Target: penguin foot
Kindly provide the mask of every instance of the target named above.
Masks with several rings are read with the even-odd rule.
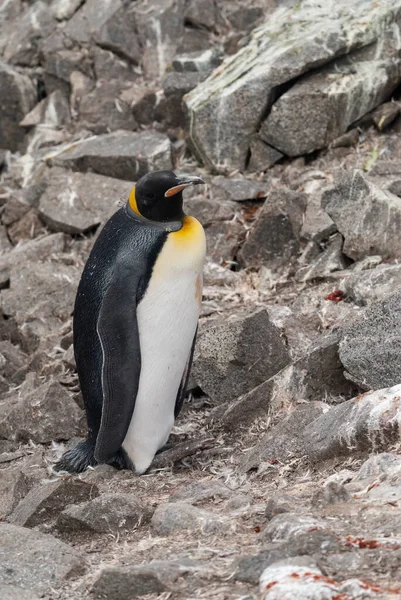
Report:
[[[106,463],[110,465],[119,470],[127,469],[134,471],[135,469],[133,464],[131,460],[125,450],[121,447],[114,457]]]
[[[66,471],[70,473],[79,473],[85,471],[90,466],[95,466],[97,463],[94,457],[95,444],[90,440],[86,440],[80,443],[74,448],[66,452],[57,463],[52,467],[57,471]]]

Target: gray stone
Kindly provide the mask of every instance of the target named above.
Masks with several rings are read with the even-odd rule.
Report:
[[[302,239],[311,240],[317,243],[327,240],[337,229],[333,221],[327,213],[321,206],[321,199],[322,191],[320,189],[308,195],[308,201],[300,234]]]
[[[329,69],[325,67],[310,75],[306,75],[277,100],[259,133],[262,139],[287,156],[298,156],[327,146],[347,130],[349,126],[385,100],[397,86],[401,76],[401,62],[393,60],[391,56],[383,60],[358,60],[358,51],[355,57],[351,55],[334,63]]]
[[[261,120],[274,102],[277,88],[310,70],[319,67],[352,50],[378,42],[378,49],[383,39],[382,49],[397,51],[397,16],[401,7],[399,0],[385,7],[376,4],[371,0],[359,0],[350,5],[348,0],[332,0],[322,3],[318,0],[313,1],[276,12],[274,19],[268,17],[264,23],[253,32],[249,42],[233,56],[226,59],[218,71],[187,95],[186,101],[190,114],[190,136],[198,154],[207,165],[215,168],[242,169],[245,165],[252,136],[257,129]],[[387,32],[394,22],[394,36],[387,36],[383,27],[385,21]],[[371,83],[371,71],[366,70],[366,82]],[[381,75],[387,71],[375,70]],[[398,59],[394,63],[397,70]],[[358,98],[357,107],[362,99]],[[381,85],[380,78],[377,87]]]
[[[145,75],[151,79],[163,77],[167,67],[176,54],[184,35],[184,0],[151,0],[145,4],[135,5],[135,12],[139,38],[143,48],[142,55],[142,65]]]
[[[59,90],[67,97],[70,93],[70,81],[72,73],[76,71],[82,71],[85,75],[90,75],[87,56],[83,51],[63,49],[58,51],[48,52],[45,57],[44,66],[44,77],[46,85],[46,89],[50,92]]]
[[[99,494],[97,486],[69,477],[45,484],[38,487],[34,487],[21,501],[10,516],[8,520],[15,525],[27,527],[33,527],[52,520],[57,517],[66,506],[80,503]]]
[[[186,502],[195,505],[204,501],[217,498],[222,499],[230,498],[232,492],[223,484],[216,480],[214,481],[200,482],[179,487],[169,496],[169,502]]]
[[[87,0],[83,5],[71,18],[64,29],[64,33],[69,36],[72,40],[81,44],[90,42],[94,32],[98,32],[107,24],[109,20],[114,18],[115,14],[123,7],[121,0],[105,0],[100,4],[95,0]]]
[[[303,433],[307,455],[311,461],[315,462],[338,456],[351,455],[360,450],[370,450],[379,451],[391,447],[399,437],[399,428],[401,400],[401,385],[366,393],[332,408],[307,426]]]
[[[378,108],[373,112],[372,117],[374,123],[377,129],[381,132],[386,128],[397,118],[400,113],[400,107],[397,103],[393,102],[387,102]]]
[[[221,265],[228,266],[236,263],[236,257],[240,246],[245,236],[246,232],[243,224],[238,220],[230,221],[215,221],[208,225],[205,230],[207,245],[207,256],[213,261]]]
[[[141,59],[143,50],[140,47],[138,35],[136,29],[136,21],[134,13],[134,7],[121,6],[102,26],[99,30],[94,32],[94,38],[97,44],[102,47],[111,51],[135,64],[139,63]]]
[[[83,4],[84,0],[53,0],[51,5],[51,9],[53,13],[57,20],[69,20],[82,4]]]
[[[266,198],[268,185],[264,182],[259,182],[248,179],[234,178],[233,179],[220,176],[212,178],[212,188],[211,193],[214,199],[223,200],[239,201],[256,200],[260,200]]]
[[[93,46],[90,50],[90,55],[93,61],[93,68],[97,80],[104,80],[109,81],[116,79],[122,82],[134,81],[138,76],[134,71],[132,65],[127,61],[117,56],[112,52],[101,48],[97,46]]]
[[[302,515],[295,513],[286,513],[284,514],[279,514],[271,520],[263,532],[263,538],[272,541],[284,541],[293,538],[301,533],[306,533],[315,528],[320,529],[325,529],[326,525],[324,521],[317,519],[310,515]]]
[[[36,594],[31,591],[23,589],[19,587],[11,585],[4,585],[0,584],[0,597],[4,600],[39,600],[39,598]]]
[[[309,423],[313,422],[327,410],[325,405],[321,402],[311,402],[297,407],[284,419],[269,431],[240,461],[240,471],[245,472],[259,468],[264,462],[277,460],[284,463],[293,458],[305,455],[305,441],[303,437],[303,432]]]
[[[162,83],[165,99],[156,109],[155,114],[160,121],[165,121],[168,126],[175,127],[179,127],[184,128],[186,121],[186,114],[183,99],[184,95],[194,88],[200,81],[204,80],[206,76],[206,72],[170,72],[164,78]]]
[[[296,281],[304,282],[326,277],[335,271],[341,271],[347,267],[347,263],[342,253],[343,241],[342,235],[337,233],[328,241],[326,249],[318,255],[316,259],[313,260],[311,264],[300,268],[297,272],[295,276]]]
[[[398,289],[401,285],[401,265],[396,264],[392,265],[383,264],[379,264],[376,268],[347,274],[340,286],[352,301],[361,306],[366,306],[378,300],[383,300]]]
[[[236,214],[238,207],[234,202],[228,201],[219,201],[217,198],[209,199],[203,196],[196,196],[192,198],[184,198],[184,205],[189,214],[198,219],[204,227],[219,221],[232,221]]]
[[[354,128],[336,138],[331,144],[331,148],[344,147],[349,147],[356,146],[359,140],[359,130],[356,128]]]
[[[11,392],[5,403],[1,406],[0,419],[0,438],[21,441],[27,441],[32,440],[39,443],[49,443],[55,440],[64,440],[83,433],[82,424],[82,411],[71,398],[67,391],[54,379],[41,385],[34,374],[29,374],[24,383],[17,392]]]
[[[26,66],[36,66],[39,62],[41,46],[41,40],[49,36],[56,26],[56,22],[53,18],[52,13],[44,1],[38,0],[31,5],[27,11],[17,22],[17,26],[11,29],[7,35],[7,42],[4,51],[4,59],[11,64],[16,64]]]
[[[1,523],[0,528],[0,576],[2,584],[15,585],[39,594],[51,593],[51,590],[59,587],[65,579],[80,575],[84,572],[86,564],[84,557],[74,549],[50,535],[45,535],[36,531],[10,524]]]
[[[175,56],[172,65],[175,71],[180,72],[195,72],[204,71],[209,72],[218,67],[222,60],[222,54],[217,49],[211,49]]]
[[[122,199],[128,199],[130,188],[126,182],[92,173],[77,173],[54,167],[51,171],[47,188],[40,200],[39,209],[39,215],[52,231],[61,231],[72,234],[83,233],[92,229],[109,218],[117,209]]]
[[[84,172],[90,170],[100,174],[130,181],[136,180],[148,172],[154,170],[172,169],[171,154],[171,145],[168,137],[160,133],[149,131],[144,131],[140,133],[120,132],[101,135],[81,142],[59,154],[52,159],[53,164],[64,167],[68,167]]]
[[[131,108],[133,116],[139,124],[148,125],[152,124],[155,121],[159,120],[159,116],[158,106],[161,100],[161,92],[152,87],[138,84],[135,84],[123,92],[121,96],[125,102],[129,104]]]
[[[248,165],[248,170],[258,172],[265,171],[271,167],[281,159],[284,155],[273,147],[265,143],[259,136],[255,134],[252,139],[250,145],[250,150],[251,156]]]
[[[155,570],[144,565],[139,567],[119,567],[107,566],[102,568],[97,577],[91,589],[92,596],[104,600],[115,600],[118,596],[118,600],[129,600],[150,594],[154,595],[158,595],[166,591],[167,587],[162,579]]]
[[[353,481],[364,481],[371,478],[375,479],[389,476],[395,474],[399,474],[401,471],[401,459],[398,455],[384,452],[385,453],[374,454],[367,459],[361,466],[353,478]]]
[[[0,372],[6,379],[11,379],[15,372],[25,365],[28,359],[27,355],[17,346],[13,345],[9,340],[0,341]]]
[[[156,509],[151,521],[152,528],[157,535],[169,535],[181,531],[199,531],[205,533],[217,533],[229,528],[229,523],[222,518],[217,516],[210,512],[196,507],[184,502],[178,502],[174,503],[160,504]]]
[[[382,301],[375,303],[364,312],[361,317],[350,323],[343,331],[340,346],[340,359],[346,369],[348,377],[363,389],[378,389],[389,386],[396,385],[401,379],[401,367],[399,359],[401,348],[401,339],[399,327],[401,307],[401,295],[399,291]]]
[[[0,485],[1,489],[0,502],[0,516],[2,519],[12,512],[15,507],[29,491],[31,483],[26,475],[21,470],[19,466],[15,466],[7,469],[0,470]]]
[[[247,267],[258,267],[265,265],[274,269],[280,266],[286,266],[298,252],[300,247],[300,234],[304,212],[306,208],[307,198],[305,194],[293,192],[285,188],[271,192],[264,204],[240,252],[240,262]]]
[[[149,512],[136,498],[129,494],[115,493],[108,493],[91,500],[65,508],[58,517],[56,526],[59,531],[76,533],[89,531],[99,533],[112,533],[125,530],[131,530],[135,528],[144,521],[148,520],[149,516]]]
[[[236,284],[239,280],[239,274],[212,261],[208,261],[205,265],[203,271],[204,285],[209,286],[220,285],[218,286],[231,285]]]
[[[0,61],[0,104],[2,117],[0,123],[0,147],[14,151],[18,150],[26,132],[19,124],[24,115],[32,109],[36,102],[36,92],[32,82],[26,75],[21,74],[5,63]]]
[[[60,91],[56,90],[46,97],[29,112],[19,124],[23,127],[31,127],[37,125],[42,124],[54,127],[59,127],[69,122],[70,120],[70,113],[68,101]]]
[[[300,400],[309,401],[318,401],[323,398],[329,398],[341,396],[348,398],[355,392],[355,386],[344,377],[342,364],[339,357],[339,340],[336,335],[322,337],[312,344],[307,353],[293,364],[286,367],[281,371],[237,400],[231,403],[221,418],[224,429],[236,429],[238,425],[247,426],[257,417],[266,417],[270,410],[276,411],[287,408]]]
[[[290,358],[277,328],[271,323],[267,311],[261,310],[254,313],[223,321],[200,330],[196,348],[192,373],[192,377],[205,393],[220,403],[233,399],[245,393],[267,379],[289,363]]]
[[[400,179],[396,179],[398,180],[393,181],[387,186],[387,190],[393,194],[394,194],[399,197],[401,197],[401,181]]]
[[[37,215],[35,209],[30,209],[24,216],[8,228],[8,235],[11,241],[14,245],[18,244],[22,240],[26,241],[31,240],[44,234],[45,234],[45,228],[44,224]]]
[[[378,254],[384,257],[401,258],[401,240],[399,234],[401,223],[401,199],[387,191],[380,189],[366,178],[361,171],[344,172],[333,188],[323,193],[322,204],[344,237],[344,243],[343,252],[353,260],[357,260],[373,254]]]
[[[186,3],[185,10],[185,20],[196,27],[205,27],[209,29],[214,30],[218,21],[219,13],[216,0],[190,0]]]

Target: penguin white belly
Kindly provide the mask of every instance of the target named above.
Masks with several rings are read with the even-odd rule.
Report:
[[[123,445],[138,474],[145,472],[150,465],[156,452],[166,443],[174,423],[174,409],[178,391],[189,356],[197,325],[201,305],[202,271],[205,253],[205,241],[202,227],[194,218],[186,217],[182,231],[170,234],[157,259],[145,294],[137,309],[137,316],[141,354],[141,371],[134,412]],[[191,228],[191,232],[185,231],[185,227]]]

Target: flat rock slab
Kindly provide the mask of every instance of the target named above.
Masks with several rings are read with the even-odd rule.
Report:
[[[278,330],[271,322],[267,311],[263,310],[251,314],[227,320],[213,324],[201,331],[198,338],[192,373],[192,377],[205,393],[220,403],[236,398],[263,382],[290,362],[290,357]]]
[[[377,389],[398,384],[401,380],[401,365],[400,361],[401,347],[400,321],[401,317],[401,293],[398,291],[387,298],[373,304],[357,319],[352,322],[343,330],[339,353],[340,359],[346,371],[347,376],[364,390]]]
[[[190,117],[190,137],[197,152],[207,166],[233,169],[244,168],[252,138],[260,123],[274,102],[277,87],[329,62],[335,58],[384,38],[392,25],[399,31],[397,19],[401,9],[401,0],[395,0],[384,5],[373,0],[358,0],[350,4],[348,0],[328,0],[323,3],[318,0],[310,0],[286,9],[278,9],[273,18],[269,18],[252,33],[250,41],[233,56],[226,59],[209,77],[185,97]]]
[[[157,170],[172,169],[171,144],[167,136],[158,132],[146,131],[139,133],[120,131],[113,133],[101,135],[83,141],[57,155],[52,158],[52,164],[64,167],[68,167],[83,172],[90,171],[111,177],[131,181],[135,181],[150,171]]]
[[[12,524],[28,527],[34,527],[42,523],[50,521],[54,518],[68,505],[80,503],[99,494],[97,486],[72,478],[64,478],[32,489],[18,505],[12,514],[10,515],[9,520]]]
[[[401,264],[390,265],[386,264],[379,264],[376,268],[364,270],[360,272],[350,272],[344,279],[339,286],[352,301],[360,306],[364,306],[369,305],[376,301],[384,300],[398,289],[401,285]]]
[[[10,524],[1,523],[0,528],[0,578],[3,584],[18,586],[39,594],[43,594],[60,585],[64,579],[82,574],[85,569],[85,560],[83,556],[71,547],[50,535],[42,534],[36,531]]]
[[[344,172],[331,190],[324,192],[322,199],[322,205],[333,220],[344,239],[343,253],[356,261],[370,255],[380,255],[384,258],[401,258],[401,238],[399,234],[401,227],[401,198],[386,190],[380,189],[366,177],[361,171],[356,170],[352,172]]]
[[[387,449],[399,439],[401,416],[401,384],[396,386],[363,394],[351,400],[345,402],[333,408],[309,424],[303,431],[306,453],[312,462],[320,461],[338,456],[351,455],[356,451],[363,450],[375,451]]]
[[[240,178],[228,178],[221,176],[213,177],[212,183],[212,194],[214,199],[238,201],[259,200],[266,198],[268,185],[266,182],[259,182],[248,179]]]
[[[110,217],[118,208],[119,203],[123,200],[128,200],[130,186],[126,182],[110,177],[106,177],[92,173],[76,173],[59,168],[52,168],[50,172],[48,184],[46,189],[40,200],[39,209],[39,215],[52,231],[60,231],[71,234],[83,233],[95,227]]]
[[[152,527],[156,534],[161,535],[169,535],[181,531],[197,531],[205,533],[217,533],[226,530],[229,526],[228,522],[222,518],[208,511],[196,507],[184,502],[176,502],[174,503],[162,504],[158,506],[152,518],[151,523]]]
[[[103,600],[129,600],[151,594],[157,596],[168,589],[155,570],[144,566],[139,567],[104,567],[99,573],[91,589],[93,596]]]

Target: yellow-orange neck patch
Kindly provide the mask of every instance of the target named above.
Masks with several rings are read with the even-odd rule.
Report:
[[[129,203],[130,207],[137,215],[142,216],[138,208],[136,198],[135,189],[135,185],[131,190],[129,198]]]

